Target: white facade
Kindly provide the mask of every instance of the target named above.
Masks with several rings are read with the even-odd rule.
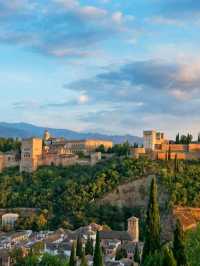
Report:
[[[19,214],[12,213],[9,213],[2,215],[2,226],[9,226],[14,227],[14,226],[16,222],[19,217]]]

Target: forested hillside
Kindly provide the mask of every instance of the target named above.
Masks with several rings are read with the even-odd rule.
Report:
[[[18,139],[8,138],[0,138],[0,152],[7,152],[12,150],[19,151],[20,149],[21,143]]]
[[[127,183],[154,174],[158,177],[159,188],[169,193],[170,200],[166,207],[170,208],[173,204],[200,206],[200,188],[200,166],[198,162],[150,161],[145,159],[135,160],[128,158],[115,158],[108,161],[102,162],[93,167],[77,165],[65,168],[59,167],[43,167],[32,174],[20,174],[17,169],[9,169],[0,175],[0,208],[29,207],[40,208],[44,221],[41,223],[42,227],[56,228],[60,226],[69,228],[76,227],[87,223],[93,221],[106,224],[116,229],[123,229],[127,218],[132,214],[141,216],[141,209],[134,208],[134,203],[132,208],[125,206],[122,208],[115,206],[109,206],[108,204],[101,206],[97,203],[99,199],[109,192],[114,190],[121,184]],[[26,226],[27,221],[21,221],[21,227]],[[35,223],[34,218],[31,222]]]

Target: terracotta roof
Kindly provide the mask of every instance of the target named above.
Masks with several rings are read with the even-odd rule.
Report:
[[[173,214],[177,220],[178,219],[181,223],[182,227],[184,231],[194,228],[196,228],[197,225],[200,221],[200,208],[181,207],[175,207],[173,210]]]

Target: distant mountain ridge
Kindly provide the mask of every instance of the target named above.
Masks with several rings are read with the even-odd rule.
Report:
[[[127,141],[132,144],[135,143],[141,144],[142,142],[142,138],[136,136],[128,135],[111,135],[96,133],[86,133],[78,132],[66,129],[47,128],[45,127],[36,126],[31,124],[25,123],[12,123],[0,122],[0,137],[26,138],[35,136],[36,137],[42,137],[46,128],[53,136],[58,137],[64,137],[67,139],[75,140],[82,139],[94,139],[111,140],[116,144],[122,143],[126,141]]]

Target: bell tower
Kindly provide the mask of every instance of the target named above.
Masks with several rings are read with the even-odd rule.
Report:
[[[128,232],[132,238],[133,241],[135,242],[139,242],[139,219],[135,217],[132,217],[128,219]]]
[[[48,130],[45,130],[43,138],[44,141],[48,141],[51,137],[51,136]]]

